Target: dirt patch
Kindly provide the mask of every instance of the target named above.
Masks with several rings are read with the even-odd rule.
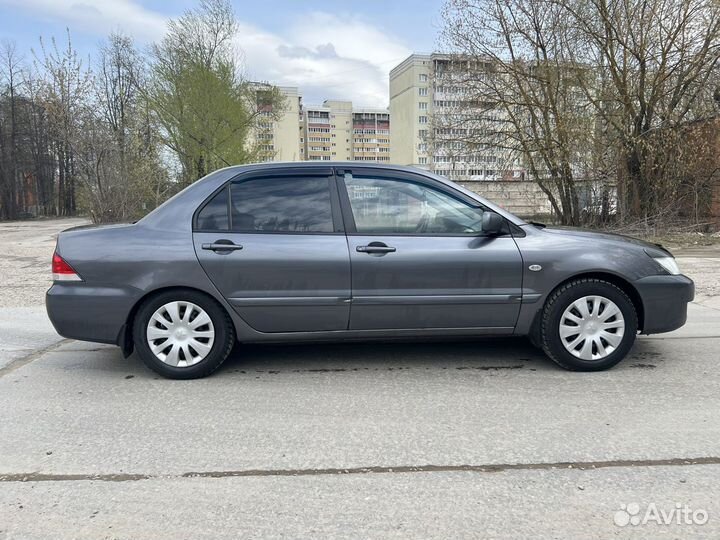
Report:
[[[80,218],[67,218],[65,219],[50,219],[8,222],[0,222],[0,250],[3,254],[0,258],[0,273],[3,277],[3,293],[0,297],[0,308],[9,307],[29,307],[43,304],[45,291],[51,286],[51,259],[58,233],[69,228],[90,223],[88,219]]]

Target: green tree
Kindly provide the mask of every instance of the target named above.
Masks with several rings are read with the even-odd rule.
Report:
[[[231,5],[226,0],[203,0],[198,9],[189,11],[168,24],[168,32],[161,42],[153,47],[152,75],[148,90],[149,101],[160,123],[164,142],[174,153],[181,167],[180,185],[184,186],[221,167],[253,161],[258,154],[253,135],[260,113],[271,111],[277,115],[282,109],[282,101],[278,90],[269,86],[251,83],[242,76],[234,43],[237,31],[237,24]]]

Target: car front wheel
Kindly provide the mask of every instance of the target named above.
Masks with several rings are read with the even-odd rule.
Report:
[[[223,308],[213,299],[197,291],[183,290],[165,292],[151,298],[140,307],[133,325],[133,337],[136,350],[145,364],[156,372],[166,377],[176,379],[190,379],[204,377],[215,371],[227,357],[234,344],[235,338],[232,322]]]
[[[569,282],[553,292],[547,301],[542,313],[541,330],[542,348],[551,359],[565,369],[580,371],[595,371],[607,369],[615,365],[625,357],[634,343],[638,327],[638,322],[636,310],[632,302],[625,292],[613,284],[599,279],[586,278]]]

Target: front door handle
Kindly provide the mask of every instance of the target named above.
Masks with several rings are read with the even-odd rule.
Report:
[[[381,254],[395,252],[397,248],[388,246],[386,244],[379,242],[372,242],[365,246],[357,246],[356,249],[357,252],[372,254]]]
[[[213,243],[203,243],[201,247],[204,250],[209,250],[219,252],[227,252],[239,250],[243,249],[243,245],[235,244],[229,240],[219,240]]]

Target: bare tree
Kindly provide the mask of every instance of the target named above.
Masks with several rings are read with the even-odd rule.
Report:
[[[22,180],[18,160],[18,88],[20,81],[20,58],[15,43],[4,41],[0,50],[2,63],[0,67],[0,82],[4,87],[2,106],[0,113],[0,170],[0,218],[7,219],[13,219],[17,217],[18,209],[18,194]]]
[[[586,0],[559,0],[563,9],[578,27],[573,47],[568,47],[574,60],[597,67],[602,75],[602,90],[586,88],[586,94],[595,106],[596,112],[617,140],[622,167],[619,176],[623,208],[629,216],[644,217],[655,214],[675,198],[682,176],[675,159],[682,147],[683,126],[710,115],[714,106],[712,81],[720,65],[720,4],[715,0]]]
[[[456,72],[467,92],[466,98],[458,105],[470,114],[470,121],[481,124],[468,132],[467,142],[478,146],[489,145],[504,149],[508,160],[519,159],[529,175],[547,196],[554,211],[564,224],[577,224],[580,220],[580,202],[577,182],[586,180],[594,134],[592,117],[584,100],[579,98],[578,80],[594,76],[590,70],[569,64],[566,49],[567,38],[571,30],[560,6],[548,0],[449,0],[444,7],[444,39],[455,52]]]
[[[0,219],[14,219],[28,215],[53,213],[53,170],[51,157],[48,152],[44,111],[35,100],[35,85],[30,73],[15,45],[5,41],[0,48],[2,60],[0,64]]]
[[[72,46],[68,30],[66,43],[61,50],[53,38],[48,48],[42,40],[40,54],[36,54],[36,70],[41,83],[40,88],[42,103],[47,115],[52,150],[55,155],[57,164],[57,210],[59,215],[75,215],[77,208],[75,183],[76,177],[73,145],[79,135],[78,120],[84,113],[91,86],[91,77],[88,68],[84,66],[77,52]]]
[[[145,99],[139,89],[144,83],[143,63],[130,38],[119,34],[112,34],[100,48],[92,78],[94,93],[88,100],[90,106],[84,108],[77,119],[79,126],[78,135],[73,141],[73,147],[77,179],[80,183],[79,204],[83,210],[88,211],[95,222],[116,222],[137,218],[159,203],[158,194],[164,196],[168,189],[167,173],[162,166],[159,148],[160,143]]]
[[[106,43],[100,48],[96,79],[96,88],[101,109],[107,123],[113,132],[119,153],[120,169],[120,177],[127,178],[127,141],[131,120],[134,115],[138,97],[138,84],[141,78],[142,62],[130,38],[114,32],[109,37]]]
[[[459,58],[471,59],[482,71],[470,70],[468,83],[478,97],[504,110],[508,130],[497,130],[509,147],[518,150],[533,179],[542,187],[564,223],[578,223],[583,193],[589,186],[600,189],[602,199],[607,201],[610,185],[617,183],[621,211],[627,219],[645,218],[664,210],[678,195],[687,172],[680,169],[685,125],[709,117],[716,104],[712,94],[716,90],[720,55],[720,4],[715,0],[448,0],[445,7],[445,37]]]

